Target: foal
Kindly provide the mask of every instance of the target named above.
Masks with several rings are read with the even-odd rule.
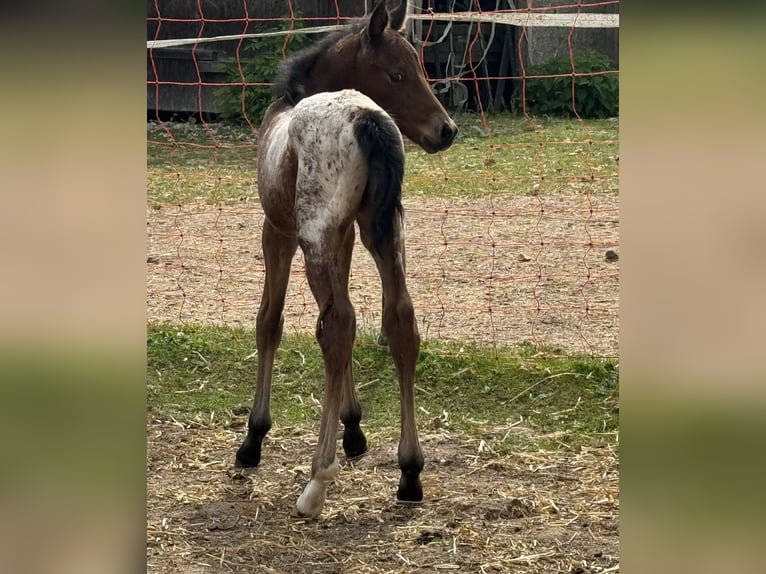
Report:
[[[327,488],[339,471],[336,455],[336,426],[339,419],[344,423],[343,450],[349,458],[366,452],[366,439],[360,427],[361,409],[354,386],[351,357],[355,333],[355,313],[348,294],[349,271],[355,236],[354,221],[358,223],[363,244],[373,255],[381,278],[383,293],[383,327],[395,365],[400,388],[401,432],[397,459],[402,472],[396,497],[405,501],[422,501],[420,475],[424,462],[415,424],[413,389],[419,339],[412,303],[405,284],[403,223],[400,199],[404,165],[404,149],[400,131],[431,154],[450,147],[458,128],[429,89],[414,48],[400,34],[406,15],[406,0],[389,14],[382,0],[368,20],[341,30],[292,57],[281,66],[274,84],[278,98],[268,109],[260,129],[258,190],[265,217],[262,239],[265,262],[265,284],[257,319],[258,370],[256,391],[245,440],[236,454],[237,466],[256,466],[260,461],[262,440],[271,427],[270,400],[274,355],[282,337],[283,309],[291,262],[298,246],[303,250],[308,281],[319,308],[316,334],[325,363],[325,393],[318,442],[313,458],[311,479],[296,503],[299,514],[314,517],[321,513]]]

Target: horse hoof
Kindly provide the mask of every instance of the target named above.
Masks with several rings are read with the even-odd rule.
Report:
[[[326,492],[326,486],[314,480],[311,480],[299,498],[296,504],[296,510],[299,517],[308,518],[317,518],[321,513],[324,507]]]
[[[245,440],[236,453],[235,462],[236,467],[244,468],[255,467],[259,464],[261,457],[261,451],[260,444],[253,443],[248,436]]]
[[[397,500],[404,502],[421,502],[423,498],[422,484],[419,478],[409,479],[402,475],[397,492]]]
[[[335,459],[328,467],[319,470],[315,472],[297,501],[296,508],[299,515],[306,517],[315,518],[321,514],[325,501],[327,486],[334,481],[340,469],[339,463]]]
[[[366,438],[359,428],[355,431],[344,430],[343,441],[343,448],[347,459],[352,459],[362,456],[367,450],[367,443]]]
[[[235,458],[235,467],[241,468],[245,468],[258,467],[260,460],[260,455],[249,457],[248,455],[244,455],[238,452]]]

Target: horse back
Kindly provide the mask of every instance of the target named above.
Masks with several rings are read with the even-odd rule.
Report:
[[[401,136],[392,119],[373,100],[354,90],[345,90],[337,92],[325,92],[301,100],[291,112],[288,127],[288,146],[295,155],[297,163],[295,190],[295,217],[299,236],[306,243],[321,244],[327,229],[344,228],[355,219],[363,202],[380,207],[386,212],[383,216],[386,221],[393,217],[392,210],[398,210],[403,170],[403,144]],[[381,188],[381,182],[387,182],[382,187],[388,190],[385,201],[375,201],[384,195],[374,195],[373,191]],[[390,234],[392,225],[384,225],[384,234]]]

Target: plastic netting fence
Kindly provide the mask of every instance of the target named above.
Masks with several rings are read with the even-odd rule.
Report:
[[[408,281],[423,337],[502,346],[528,344],[569,354],[618,355],[618,119],[584,118],[588,93],[579,91],[588,78],[618,74],[614,62],[608,69],[583,71],[576,58],[585,46],[610,51],[618,3],[537,2],[515,7],[511,2],[437,1],[411,2],[407,34],[421,53],[429,80],[460,126],[460,136],[449,150],[430,157],[408,142],[404,197],[407,232]],[[148,319],[154,321],[254,327],[264,274],[259,242],[262,219],[256,187],[257,119],[246,102],[250,90],[268,89],[268,82],[248,76],[254,62],[287,54],[291,37],[314,38],[313,31],[339,25],[372,9],[363,2],[279,0],[216,2],[149,1],[147,67],[148,131],[147,278]],[[349,285],[360,329],[375,331],[380,325],[380,286],[371,256],[358,244]],[[294,262],[285,312],[285,330],[314,330],[317,310],[305,279],[299,250]],[[563,78],[571,118],[550,117],[535,111],[534,80]],[[233,93],[242,98],[240,119],[221,122],[222,109]],[[539,73],[537,64],[558,57],[571,65],[563,72]],[[561,97],[561,84],[554,85],[552,97]]]

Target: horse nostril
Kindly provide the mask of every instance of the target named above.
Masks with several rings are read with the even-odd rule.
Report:
[[[452,141],[456,134],[457,130],[456,126],[450,122],[445,122],[442,127],[441,134],[442,141]]]

